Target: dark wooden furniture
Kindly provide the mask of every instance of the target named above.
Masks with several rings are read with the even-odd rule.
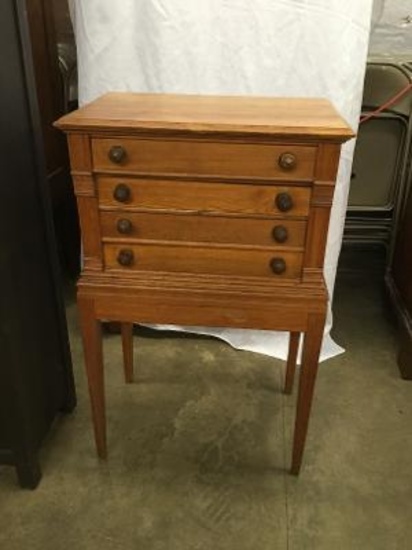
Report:
[[[0,463],[15,464],[21,486],[35,488],[41,476],[38,454],[40,444],[60,410],[69,411],[76,405],[70,355],[49,199],[47,190],[40,120],[34,82],[31,50],[24,2],[5,0],[0,3],[0,49],[3,55],[0,67],[0,150],[0,435]]]
[[[80,216],[84,249],[84,269],[78,286],[78,298],[97,448],[100,457],[106,457],[106,442],[101,320],[108,319],[121,322],[127,382],[132,379],[131,322],[162,323],[284,330],[292,334],[285,389],[291,392],[300,332],[305,333],[291,472],[299,473],[307,429],[328,298],[322,271],[327,231],[341,143],[354,135],[326,100],[277,99],[124,94],[114,92],[63,118],[56,125],[68,133],[72,172]]]
[[[63,135],[53,125],[54,120],[65,113],[65,97],[62,74],[59,69],[58,54],[57,31],[55,21],[56,14],[60,20],[68,10],[67,1],[62,1],[53,4],[50,0],[26,0],[25,4],[28,23],[37,97],[39,108],[43,146],[45,160],[48,189],[51,198],[53,218],[60,261],[62,267],[65,273],[72,277],[77,277],[80,270],[80,238],[79,225],[75,198],[70,173],[67,145]]]
[[[410,188],[397,233],[395,241],[394,255],[386,276],[386,282],[392,304],[397,316],[400,335],[400,345],[398,357],[398,364],[402,377],[406,379],[412,380],[412,188]]]

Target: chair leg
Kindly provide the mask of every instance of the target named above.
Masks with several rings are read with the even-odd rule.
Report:
[[[133,323],[121,323],[121,331],[123,354],[125,383],[133,383]]]
[[[304,340],[297,404],[292,459],[291,473],[295,475],[299,475],[305,444],[314,389],[318,366],[319,356],[323,338],[325,319],[325,314],[313,314],[309,316],[308,327]]]
[[[284,394],[291,394],[293,389],[296,368],[297,356],[299,347],[300,337],[300,332],[290,332],[289,347],[287,362],[284,390]]]

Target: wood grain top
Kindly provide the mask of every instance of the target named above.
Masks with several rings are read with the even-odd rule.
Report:
[[[312,98],[278,98],[227,96],[209,96],[154,94],[143,94],[123,92],[107,94],[79,109],[59,119],[54,125],[66,131],[113,130],[111,131],[133,130],[147,133],[162,131],[166,133],[186,132],[191,133],[234,133],[242,135],[263,135],[284,137],[329,139],[341,142],[354,136],[353,131],[328,100]]]

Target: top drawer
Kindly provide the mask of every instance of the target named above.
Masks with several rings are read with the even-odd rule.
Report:
[[[114,139],[92,139],[93,164],[96,171],[117,171],[121,172],[188,175],[198,175],[220,177],[264,178],[286,180],[311,180],[313,177],[316,153],[316,146],[273,145],[220,142],[131,139],[124,138]]]

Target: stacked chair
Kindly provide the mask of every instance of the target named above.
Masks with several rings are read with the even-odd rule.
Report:
[[[377,244],[386,246],[388,262],[390,260],[397,223],[400,217],[407,187],[410,161],[410,150],[412,127],[412,89],[397,101],[369,119],[360,124],[354,158],[351,184],[344,236],[344,244]],[[406,87],[412,82],[412,62],[397,60],[372,60],[367,64],[362,109],[362,119],[380,107]]]

